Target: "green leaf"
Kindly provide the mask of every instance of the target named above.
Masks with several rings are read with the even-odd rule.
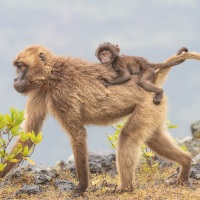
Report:
[[[188,149],[186,145],[182,145],[180,148],[185,151],[188,151]]]
[[[42,133],[41,132],[36,136],[34,132],[32,131],[30,138],[33,143],[36,144],[40,143],[42,139]]]
[[[30,134],[30,138],[33,143],[35,143],[36,137],[34,132],[31,132]]]
[[[152,167],[155,168],[159,166],[159,163],[157,162],[155,162]]]
[[[16,163],[20,161],[17,159],[10,159],[9,162],[14,163]]]
[[[24,117],[24,111],[18,112],[20,111],[16,111],[14,115],[14,123],[17,127],[18,126],[22,123],[25,118]]]
[[[0,151],[0,156],[1,158],[5,158],[7,155],[7,153],[4,149]]]
[[[4,128],[6,125],[4,116],[1,114],[0,115],[0,129]]]
[[[23,148],[23,151],[21,152],[23,156],[27,157],[29,154],[29,149],[27,145]]]
[[[168,128],[173,129],[174,128],[178,128],[178,125],[169,125]]]
[[[18,149],[23,148],[22,144],[20,142],[17,146],[17,148],[20,148]]]
[[[7,160],[8,160],[8,161],[14,158],[15,156],[13,153],[9,155],[4,159]]]
[[[145,156],[149,157],[153,157],[155,155],[151,152],[145,152],[145,154],[144,152]]]
[[[13,108],[12,106],[10,109],[10,111],[12,120],[14,120],[14,116],[15,114],[18,110]]]
[[[5,146],[7,143],[8,142],[4,139],[0,139],[0,140]]]
[[[27,141],[30,137],[31,133],[29,133],[21,132],[20,134],[20,138],[23,142]]]
[[[0,171],[3,171],[5,168],[7,164],[8,163],[2,164],[4,163],[0,163]]]
[[[147,146],[146,145],[142,145],[141,148],[143,150],[147,148]]]
[[[12,124],[12,122],[13,122],[11,117],[7,114],[5,116],[6,121],[8,124]]]
[[[23,148],[22,144],[20,142],[16,148],[15,148],[13,152],[15,156],[22,152]]]
[[[18,126],[11,128],[11,132],[13,136],[16,136],[20,134],[19,131],[20,127]]]
[[[24,157],[22,158],[30,163],[30,164],[35,165],[36,165],[36,163],[28,157]]]
[[[0,122],[1,124],[3,120],[4,122],[4,117],[1,113],[0,116]]]

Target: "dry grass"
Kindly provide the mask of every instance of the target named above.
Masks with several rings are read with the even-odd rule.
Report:
[[[128,192],[122,193],[116,192],[115,190],[118,180],[117,176],[113,178],[108,175],[91,175],[90,186],[84,194],[84,196],[76,198],[77,199],[105,200],[141,200],[196,200],[200,199],[200,181],[190,179],[190,183],[187,185],[168,185],[163,181],[175,172],[175,167],[160,170],[156,169],[147,173],[142,170],[137,170],[136,177],[135,186],[135,190],[129,194]],[[22,194],[16,197],[15,192],[21,188],[22,188],[23,184],[32,184],[33,182],[31,175],[24,174],[22,178],[13,180],[13,182],[0,190],[0,195],[1,199],[20,199],[39,200],[37,199],[46,200],[53,200],[51,199],[59,200],[74,199],[70,195],[70,193],[62,193],[58,190],[53,187],[51,182],[48,186],[46,185],[42,186],[43,189],[41,193],[33,195]],[[68,173],[63,173],[57,178],[68,180],[75,182],[77,181]]]

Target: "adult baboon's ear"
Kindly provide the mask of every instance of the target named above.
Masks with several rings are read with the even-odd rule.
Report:
[[[40,59],[44,62],[45,65],[46,63],[46,58],[44,54],[42,53],[39,54]]]
[[[118,45],[116,45],[116,49],[119,54],[120,50],[120,49]]]

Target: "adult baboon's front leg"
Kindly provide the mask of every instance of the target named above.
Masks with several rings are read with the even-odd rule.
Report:
[[[87,148],[86,139],[86,133],[87,135],[85,128],[82,126],[77,126],[77,130],[73,130],[73,132],[70,131],[70,138],[73,152],[75,161],[77,174],[79,182],[77,186],[74,191],[74,193],[80,195],[85,191],[88,186],[89,175],[88,158]]]
[[[44,102],[44,95],[46,94],[38,94],[38,97],[37,95],[33,97],[28,99],[28,102],[26,108],[26,114],[24,124],[24,132],[28,133],[29,132],[33,130],[34,131],[36,135],[40,132],[42,124],[46,114],[46,108]],[[1,173],[0,171],[0,178],[2,178],[4,177],[15,167],[17,163],[14,163],[8,162],[5,168]],[[12,153],[19,143],[22,143],[30,148],[33,144],[30,140],[27,141],[23,143],[20,139],[19,137],[16,142],[12,148],[10,153]],[[15,157],[20,160],[22,158],[22,154],[19,154]],[[36,108],[37,105],[37,110]]]

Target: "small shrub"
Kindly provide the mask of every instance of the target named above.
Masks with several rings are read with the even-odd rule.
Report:
[[[7,164],[7,162],[13,162],[18,163],[18,165],[22,164],[24,160],[25,160],[32,164],[36,164],[29,157],[33,152],[36,144],[38,144],[42,139],[42,132],[37,135],[32,131],[28,133],[23,132],[20,126],[24,119],[24,112],[22,111],[18,111],[17,109],[11,108],[10,111],[10,116],[9,114],[5,114],[5,115],[0,114],[0,171],[4,170]],[[11,154],[8,153],[8,148],[13,140],[16,136],[20,137],[21,141]],[[32,148],[28,148],[28,147],[24,142],[28,141],[26,140],[30,140],[34,143]],[[22,158],[19,160],[17,157],[18,154],[22,154]]]

